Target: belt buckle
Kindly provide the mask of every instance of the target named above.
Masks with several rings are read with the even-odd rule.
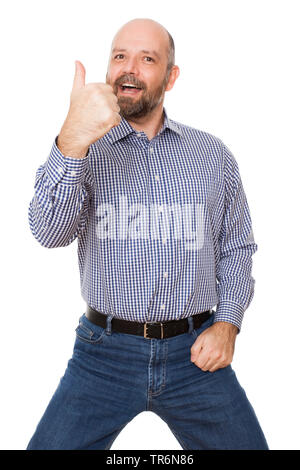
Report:
[[[148,324],[152,324],[159,323],[161,328],[160,329],[161,336],[160,339],[163,339],[163,323],[161,322],[145,322],[144,325],[144,338],[149,339],[151,339],[151,337],[147,336],[147,326]]]

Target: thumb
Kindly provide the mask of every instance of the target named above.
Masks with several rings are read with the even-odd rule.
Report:
[[[73,84],[73,90],[77,89],[82,88],[85,86],[85,77],[86,73],[85,68],[81,62],[76,60],[75,63],[76,68],[75,69],[75,74]]]

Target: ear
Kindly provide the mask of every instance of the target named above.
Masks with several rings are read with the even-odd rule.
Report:
[[[173,87],[175,83],[175,82],[180,74],[180,70],[178,66],[176,65],[174,65],[171,70],[169,78],[167,85],[165,89],[165,91],[170,91]]]

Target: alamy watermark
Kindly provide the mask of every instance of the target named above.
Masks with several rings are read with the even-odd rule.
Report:
[[[184,240],[186,250],[198,250],[202,248],[204,243],[204,205],[200,203],[189,203],[181,205],[177,203],[159,205],[155,204],[148,206],[138,203],[129,203],[126,196],[120,196],[118,209],[111,203],[103,203],[98,205],[96,213],[98,219],[96,231],[98,239],[103,240],[109,239],[116,240],[140,239],[151,240],[167,239]]]

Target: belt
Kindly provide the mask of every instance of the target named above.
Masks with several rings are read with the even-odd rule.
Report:
[[[189,331],[189,323],[187,318],[176,320],[172,320],[161,322],[145,322],[145,323],[133,321],[129,321],[114,317],[111,319],[111,329],[120,332],[142,336],[148,339],[152,338],[161,339],[169,338]],[[107,315],[100,312],[88,306],[85,315],[87,319],[96,325],[106,328]],[[196,329],[200,327],[205,321],[211,317],[213,311],[209,310],[192,316],[193,320],[193,328]]]

